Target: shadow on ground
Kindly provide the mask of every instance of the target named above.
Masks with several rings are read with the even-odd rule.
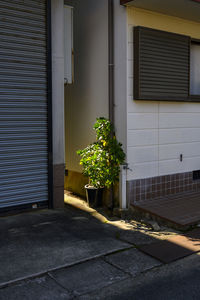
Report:
[[[0,285],[10,282],[44,273],[48,271],[76,264],[89,259],[95,258],[132,247],[131,243],[127,243],[126,239],[131,239],[131,234],[129,238],[124,235],[125,241],[120,240],[121,230],[116,227],[101,221],[89,213],[66,206],[64,210],[46,210],[38,211],[12,216],[0,218],[0,226],[1,230],[0,239],[0,263],[1,267],[0,272]],[[143,243],[152,238],[141,236],[141,242]]]
[[[158,241],[155,237],[144,233],[139,230],[128,230],[127,227],[120,226],[118,221],[111,223],[104,217],[97,212],[90,209],[82,210],[81,207],[75,208],[67,204],[64,210],[45,210],[26,213],[14,216],[0,218],[0,226],[1,230],[0,235],[0,300],[16,299],[14,300],[23,299],[71,299],[86,294],[113,284],[118,282],[125,281],[141,273],[154,268],[159,268],[163,263],[141,252],[138,248],[143,245],[151,244]]]

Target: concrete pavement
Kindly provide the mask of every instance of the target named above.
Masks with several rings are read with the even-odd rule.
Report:
[[[0,241],[0,286],[25,278],[30,278],[58,269],[69,266],[127,248],[131,248],[129,244],[114,238],[112,232],[107,231],[104,224],[87,214],[77,210],[66,208],[65,210],[57,211],[47,210],[13,216],[5,218],[0,218],[0,226],[1,230]]]
[[[56,211],[47,210],[31,212],[15,216],[0,218],[0,300],[30,300],[34,299],[43,300],[70,299],[78,298],[85,299],[163,299],[162,292],[171,297],[166,299],[191,299],[189,298],[172,298],[177,294],[182,282],[186,281],[187,276],[191,277],[196,274],[200,265],[199,256],[195,255],[168,265],[164,265],[159,261],[141,252],[138,247],[166,237],[175,232],[152,233],[148,230],[144,230],[140,224],[132,225],[119,220],[109,220],[94,210],[82,206],[78,201],[75,208],[68,205],[64,210]],[[194,290],[199,293],[197,282],[200,278],[198,274],[194,282]],[[169,286],[177,293],[171,294]],[[186,273],[184,278],[184,269]]]
[[[80,300],[88,300],[93,299],[98,300],[102,299],[111,300],[153,300],[199,300],[200,296],[200,254],[195,254],[167,265],[163,265],[158,268],[152,269],[137,276],[119,282],[111,285],[103,289],[92,292],[79,297]]]

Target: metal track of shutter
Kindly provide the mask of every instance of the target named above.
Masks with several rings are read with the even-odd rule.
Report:
[[[5,0],[0,2],[0,43],[1,47],[0,52],[0,209],[7,208],[36,203],[47,203],[48,199],[48,118],[47,113],[48,109],[47,98],[47,25],[46,0]]]
[[[189,82],[190,38],[187,36],[175,34],[143,27],[134,27],[134,41],[135,45],[134,50],[134,71],[135,75],[134,86],[134,93],[135,99],[154,100],[178,100],[182,101],[188,99],[189,91]]]

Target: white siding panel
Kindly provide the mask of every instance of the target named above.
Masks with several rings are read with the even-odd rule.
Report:
[[[191,128],[200,127],[200,114],[198,113],[161,113],[159,119],[159,128],[180,128],[178,127],[187,128]]]
[[[133,163],[140,163],[157,161],[158,159],[158,146],[151,146],[149,147],[129,147],[128,150],[127,155],[128,161],[130,161]]]
[[[135,179],[146,178],[158,176],[158,162],[149,162],[147,163],[133,164],[129,164],[130,170],[127,171],[127,180],[131,180]]]
[[[155,101],[135,101],[134,102],[133,97],[128,97],[128,111],[129,113],[133,112],[142,113],[158,113],[158,111],[159,103]]]
[[[128,63],[127,70],[128,68],[128,78],[133,80],[133,60],[129,60]]]
[[[128,41],[129,43],[133,43],[133,25],[131,24],[129,25],[128,26]]]
[[[198,157],[187,158],[182,162],[178,159],[164,161],[160,161],[159,164],[159,175],[173,174],[176,173],[188,172],[192,170],[196,170],[200,169],[200,156]]]
[[[200,107],[199,103],[194,103],[176,102],[165,102],[160,101],[160,104],[159,109],[160,113],[195,113],[200,112]]]
[[[134,43],[133,42],[129,42],[128,45],[128,59],[133,61],[133,57],[134,57],[133,53],[134,49],[133,47]]]
[[[183,160],[184,162],[185,158],[196,157],[200,156],[200,142],[196,143],[190,143],[178,144],[164,145],[160,145],[159,148],[159,160],[177,159],[177,158],[179,159],[181,153],[183,156]]]
[[[149,146],[153,145],[157,145],[158,143],[158,130],[129,130],[128,133],[128,147],[135,146],[145,146],[149,145]]]
[[[128,116],[128,129],[143,129],[158,128],[158,115],[154,113],[129,113]]]
[[[133,96],[133,78],[128,78],[128,96]]]
[[[200,141],[200,128],[178,128],[176,129],[163,129],[159,130],[159,143],[162,144],[182,143],[184,143],[196,142]]]

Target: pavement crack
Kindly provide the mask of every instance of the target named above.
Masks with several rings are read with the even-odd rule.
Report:
[[[67,293],[71,296],[69,297],[73,296],[72,297],[74,296],[72,291],[69,290],[63,285],[58,281],[57,280],[53,275],[53,273],[52,275],[49,271],[47,274],[47,276],[48,276],[59,286],[66,291],[67,291]]]
[[[116,250],[107,254],[106,254],[101,257],[105,257],[115,254],[127,251],[128,250],[130,250],[136,248],[133,244],[132,246],[125,248]]]
[[[130,272],[124,270],[118,266],[114,264],[109,261],[107,261],[106,257],[102,257],[102,258],[104,261],[105,262],[115,268],[122,272],[130,277],[132,277],[131,274],[132,273],[128,273]]]

